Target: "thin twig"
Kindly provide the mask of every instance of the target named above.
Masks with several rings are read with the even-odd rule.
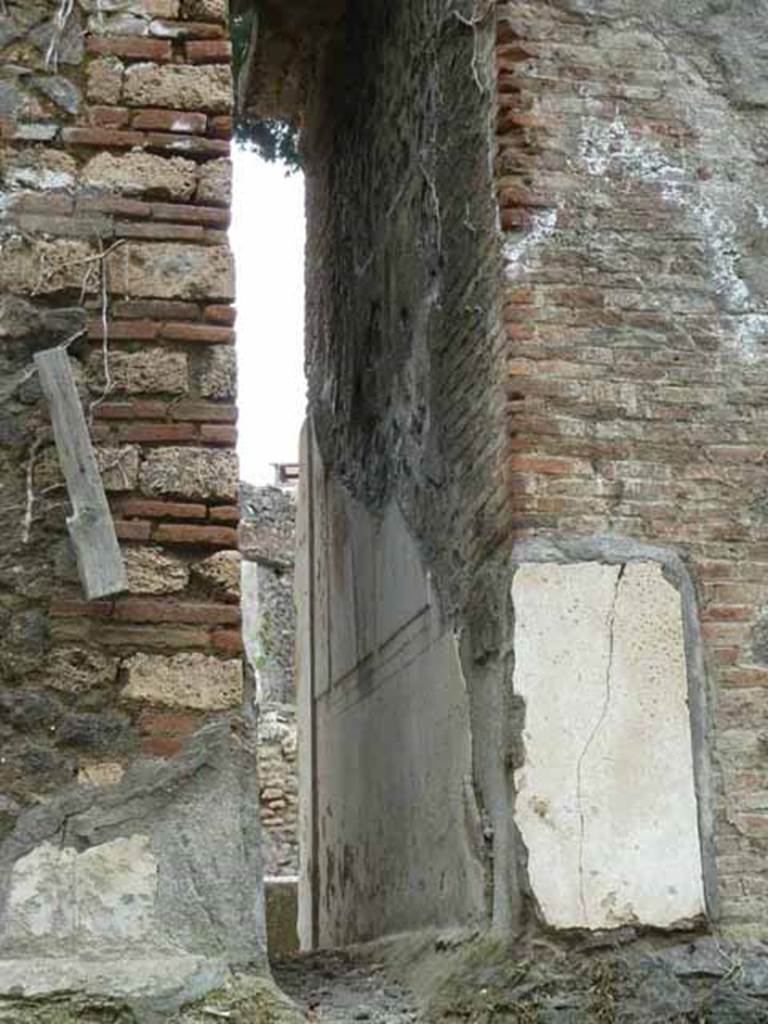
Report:
[[[101,303],[102,351],[102,359],[104,378],[104,387],[100,396],[92,402],[89,411],[89,422],[92,427],[94,412],[102,404],[114,389],[110,366],[109,333],[108,329],[109,299],[106,262],[103,255],[100,266]]]
[[[53,29],[50,42],[46,53],[45,62],[46,70],[58,71],[58,48],[61,41],[74,7],[74,0],[60,0],[58,8],[53,20]]]
[[[461,14],[458,10],[453,10],[449,13],[467,27],[474,28],[484,23],[494,6],[496,0],[488,0],[485,8],[481,11],[476,10],[471,18]]]
[[[34,473],[35,463],[38,453],[44,442],[42,437],[37,437],[31,445],[26,470],[26,495],[25,510],[22,525],[22,544],[26,545],[30,543],[34,511],[35,498],[34,485]]]
[[[67,485],[63,482],[49,485],[36,493],[35,502],[38,503],[40,499],[56,491],[62,489]],[[26,510],[26,501],[24,502],[0,507],[0,515],[5,515],[13,512]],[[64,504],[62,501],[58,504]]]
[[[131,454],[131,448],[125,448],[117,455],[115,459],[98,468],[103,478],[109,471],[115,469],[119,470],[122,478],[123,484],[126,488],[130,487],[131,483],[130,479],[123,463],[126,458]]]
[[[485,22],[494,8],[495,0],[488,0],[484,8],[480,9],[480,0],[476,0],[475,11],[470,18],[453,9],[450,14],[457,19],[460,23],[473,30],[473,54],[471,64],[472,75],[476,85],[482,95],[488,90],[488,83],[483,81],[480,74],[480,38],[478,30]]]
[[[106,249],[94,254],[66,262],[68,266],[79,266],[105,260],[115,250],[126,243],[127,239],[119,239]],[[40,264],[38,280],[32,293],[33,296],[38,294],[46,282],[57,268],[52,269],[45,266],[45,258],[42,250],[40,256]],[[89,266],[82,280],[81,289],[81,303],[89,285],[91,268]]]

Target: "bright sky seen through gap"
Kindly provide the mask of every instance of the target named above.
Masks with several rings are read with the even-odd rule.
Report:
[[[234,187],[230,239],[235,254],[237,277],[237,331],[240,476],[242,480],[259,485],[274,482],[273,463],[298,462],[298,438],[305,411],[305,382],[303,364],[304,298],[304,183],[302,174],[286,175],[283,165],[266,163],[255,154],[233,146]]]

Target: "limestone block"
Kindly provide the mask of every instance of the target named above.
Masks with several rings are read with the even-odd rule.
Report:
[[[224,501],[236,501],[239,483],[237,458],[234,452],[190,447],[165,447],[152,450],[147,455],[140,472],[140,487],[146,495],[172,495],[200,500],[218,499]]]
[[[96,943],[116,943],[144,938],[151,932],[157,882],[157,863],[149,848],[148,838],[142,834],[96,846],[79,854],[71,847],[60,847],[46,841],[15,862],[11,874],[5,923],[6,938],[22,942],[41,938]]]
[[[171,657],[137,654],[125,662],[127,684],[122,692],[122,699],[129,701],[140,701],[159,706],[211,711],[228,709],[241,705],[243,695],[243,679],[241,660],[223,660],[197,653],[184,653]]]
[[[130,243],[117,249],[108,259],[110,288],[114,291],[134,298],[207,299],[230,300],[234,298],[234,267],[232,255],[227,246],[198,246],[180,243]]]
[[[97,19],[110,22],[109,13],[115,11],[114,18],[126,17],[143,18],[169,18],[174,19],[178,17],[180,8],[180,0],[79,0],[80,7],[87,13],[95,15]]]
[[[88,34],[101,35],[132,36],[142,36],[148,34],[149,24],[149,17],[129,12],[119,12],[111,16],[95,14],[89,17],[87,27]]]
[[[123,551],[123,555],[127,573],[130,593],[137,594],[168,594],[185,590],[189,580],[189,570],[183,561],[154,548],[144,546],[137,548],[128,548]]]
[[[197,186],[197,168],[194,162],[181,157],[168,157],[137,151],[119,155],[103,152],[91,158],[83,168],[82,177],[85,184],[128,195],[145,195],[149,197],[184,202],[191,200]]]
[[[102,104],[116,104],[120,101],[123,81],[124,66],[118,58],[112,56],[108,56],[91,61],[87,67],[87,96],[92,102]]]
[[[117,447],[107,447],[101,446],[95,449],[96,460],[102,475],[104,487],[107,492],[116,492],[129,491],[135,489],[138,483],[139,463],[139,450],[137,446],[128,445]]]
[[[229,65],[158,65],[150,63],[133,64],[126,72],[122,98],[128,105],[145,107],[154,106],[182,110],[204,111],[214,113],[228,113],[232,104],[231,70]]]
[[[655,562],[631,562],[624,565],[583,562],[567,564],[526,563],[517,570],[512,586],[515,611],[515,693],[525,700],[524,766],[517,771],[516,820],[528,852],[528,870],[532,888],[548,924],[557,928],[614,928],[631,924],[665,927],[704,913],[704,902],[680,595]]]
[[[178,18],[180,10],[180,5],[179,0],[143,0],[143,6],[147,14],[152,17],[174,19]]]
[[[222,21],[226,19],[227,15],[227,0],[185,0],[183,11],[185,17],[191,19],[197,19],[215,21],[217,20]]]
[[[33,241],[15,237],[4,242],[0,255],[0,290],[21,294],[25,293],[52,294],[59,291],[79,289],[85,285],[86,291],[95,291],[97,279],[94,275],[86,275],[87,262],[96,254],[96,249],[87,242],[61,239],[50,241],[37,239]]]
[[[210,161],[201,167],[199,175],[199,183],[196,196],[197,201],[204,204],[218,206],[230,206],[232,199],[232,166],[230,160],[224,158]]]
[[[0,180],[9,188],[26,188],[40,190],[55,190],[72,188],[75,182],[77,173],[77,164],[73,157],[57,150],[45,148],[19,151],[4,149],[0,155]]]
[[[96,649],[73,646],[67,646],[53,649],[47,659],[45,670],[45,685],[60,692],[75,694],[111,685],[116,680],[118,662],[115,657],[108,656]]]
[[[155,347],[132,352],[113,351],[109,354],[110,374],[114,390],[128,394],[149,394],[153,393],[184,394],[188,389],[188,373],[187,358],[186,354]],[[100,393],[104,383],[102,351],[94,351],[88,361],[89,378]]]
[[[205,354],[198,380],[200,392],[203,397],[220,400],[235,399],[237,392],[237,369],[236,352],[232,346],[211,346],[209,351]]]
[[[236,551],[220,551],[192,567],[192,572],[210,588],[230,600],[237,601],[240,594],[241,555]]]
[[[116,785],[124,775],[124,767],[119,762],[98,762],[89,764],[81,764],[78,770],[78,783],[82,785],[101,786]]]

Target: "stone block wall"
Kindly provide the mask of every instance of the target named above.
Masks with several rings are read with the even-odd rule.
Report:
[[[226,0],[132,0],[126,2],[11,0],[0,9],[0,376],[0,503],[3,525],[0,554],[0,945],[4,957],[121,953],[194,958],[168,966],[178,998],[221,977],[194,957],[216,957],[218,963],[258,962],[264,950],[255,740],[245,692],[240,631],[233,261],[227,239],[230,198],[231,75]],[[65,345],[92,435],[127,569],[129,592],[108,599],[85,602],[66,531],[67,497],[52,440],[48,411],[31,362],[36,350]],[[137,896],[143,921],[121,944],[119,917],[101,911],[77,941],[35,915],[34,892],[59,892],[67,915],[85,913],[70,891],[74,851],[96,865],[103,863],[114,866],[99,881],[104,902]],[[24,992],[58,984],[0,960],[0,990],[20,976]],[[76,988],[83,973],[73,969],[57,983]],[[124,979],[129,963],[96,977]],[[227,837],[220,857],[209,844],[213,835]]]
[[[4,761],[0,767],[1,789],[15,807],[74,779],[114,779],[135,756],[171,756],[207,713],[241,708],[243,697],[240,638],[234,329],[234,272],[226,235],[230,197],[230,49],[224,3],[160,0],[108,6],[81,0],[61,26],[55,3],[10,3],[0,28],[5,75],[0,96],[2,223],[0,326],[4,383],[1,410],[3,536],[0,548],[4,634],[0,656]],[[113,600],[84,602],[65,531],[67,503],[43,400],[29,361],[36,349],[66,343],[94,438],[127,567],[130,592]]]
[[[263,857],[265,877],[295,877],[298,873],[298,773],[295,677],[296,619],[294,604],[295,494],[287,489],[241,484],[241,503],[240,550],[243,558],[242,573],[243,636],[247,661],[247,671],[253,679],[252,687],[258,707],[259,777],[263,834]]]
[[[259,777],[262,831],[262,855],[265,878],[297,878],[299,870],[298,810],[299,793],[296,707],[290,704],[265,703],[260,706],[258,727],[259,757]]]
[[[244,638],[249,667],[254,677],[254,689],[258,703],[295,704],[294,666],[296,625],[293,594],[296,502],[294,494],[289,490],[276,487],[259,487],[243,484],[241,490],[240,552],[243,558],[242,576],[243,592]]]

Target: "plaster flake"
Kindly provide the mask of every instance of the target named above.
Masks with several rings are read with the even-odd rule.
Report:
[[[515,612],[515,693],[526,701],[524,766],[516,772],[517,797],[515,817],[527,850],[531,886],[547,923],[557,928],[612,928],[634,923],[664,928],[704,913],[704,902],[680,596],[655,562],[632,562],[622,565],[583,562],[567,564],[531,563],[520,566],[512,583]]]

